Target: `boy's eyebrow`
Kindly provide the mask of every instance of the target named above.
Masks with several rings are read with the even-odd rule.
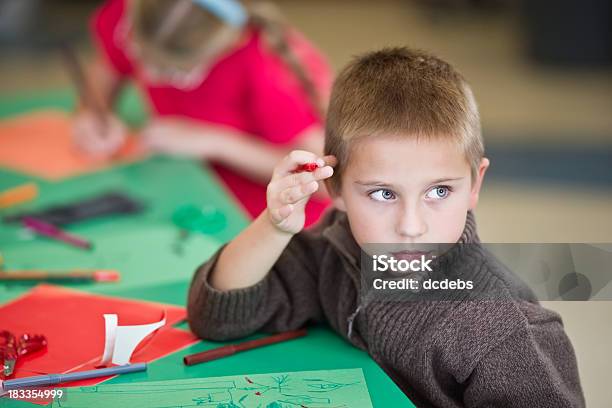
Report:
[[[360,185],[367,186],[375,186],[386,187],[390,187],[393,185],[379,181],[355,181],[355,183]]]
[[[430,184],[436,184],[444,182],[448,182],[461,180],[465,178],[466,177],[458,177],[454,178],[450,177],[444,177],[446,178],[442,178],[431,181]]]
[[[391,184],[379,181],[371,180],[373,181],[358,181],[360,180],[354,182],[357,184],[367,186],[393,187],[393,185]],[[455,177],[457,178],[449,177],[444,177],[432,181],[427,184],[439,184],[437,183],[456,181],[464,179],[466,177]]]

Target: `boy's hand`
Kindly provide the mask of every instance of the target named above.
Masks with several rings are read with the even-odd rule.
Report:
[[[76,145],[84,151],[93,156],[101,158],[109,158],[119,150],[125,141],[126,137],[126,129],[122,122],[112,114],[108,114],[101,118],[96,115],[92,112],[84,110],[76,114],[73,123],[73,139]]]
[[[295,234],[303,229],[305,221],[305,206],[310,196],[318,190],[321,181],[332,176],[335,159],[332,155],[321,158],[311,152],[295,150],[283,159],[275,168],[270,182],[267,188],[267,210],[271,221],[276,228],[283,232]],[[316,163],[319,167],[313,171],[295,172],[295,170],[308,163]]]

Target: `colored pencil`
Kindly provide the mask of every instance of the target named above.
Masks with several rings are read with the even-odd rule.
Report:
[[[43,282],[72,282],[76,283],[81,282],[85,283],[90,282],[116,282],[120,280],[120,276],[119,272],[111,270],[83,270],[61,271],[29,270],[13,270],[9,271],[0,271],[0,282],[38,281]]]
[[[299,330],[291,331],[282,333],[259,339],[247,341],[239,344],[225,346],[210,350],[190,355],[183,357],[184,364],[188,366],[221,358],[235,354],[240,352],[278,343],[305,336],[307,333],[307,329],[301,329]]]
[[[35,198],[38,194],[38,186],[34,183],[27,183],[4,191],[0,193],[0,209],[3,209],[29,201]]]
[[[80,248],[87,249],[91,249],[92,245],[89,241],[73,234],[70,234],[53,225],[32,217],[23,217],[22,222],[24,226],[40,235],[55,239]]]
[[[63,374],[55,374],[43,375],[7,380],[2,383],[2,390],[7,391],[22,388],[30,388],[41,387],[59,384],[59,383],[68,382],[114,375],[143,371],[147,369],[146,363],[138,363],[134,364],[128,364],[120,366]]]

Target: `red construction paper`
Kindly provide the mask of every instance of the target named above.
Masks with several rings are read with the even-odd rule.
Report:
[[[185,309],[177,306],[150,302],[124,299],[92,294],[52,285],[43,284],[34,288],[26,294],[0,307],[0,329],[9,330],[18,335],[23,333],[44,334],[48,342],[47,350],[28,357],[17,363],[14,378],[43,374],[62,373],[94,369],[99,362],[104,350],[105,331],[104,314],[118,314],[119,325],[147,324],[160,320],[166,312],[166,325],[161,328],[149,339],[145,339],[142,346],[135,351],[131,362],[150,362],[196,342],[197,338],[189,332],[171,327],[174,324],[185,319],[186,315]],[[106,377],[75,383],[65,384],[61,386],[84,385],[95,384],[110,378]]]
[[[72,124],[70,115],[62,111],[44,110],[26,114],[0,122],[0,167],[6,168],[47,179],[56,180],[106,168],[118,163],[134,161],[145,156],[144,150],[138,144],[136,138],[130,136],[122,148],[111,160],[94,158],[79,150],[72,140]]]

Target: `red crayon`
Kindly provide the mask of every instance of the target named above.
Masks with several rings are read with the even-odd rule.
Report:
[[[293,171],[294,173],[303,172],[311,172],[315,171],[318,167],[317,163],[311,162],[312,163],[307,163],[300,165]]]

